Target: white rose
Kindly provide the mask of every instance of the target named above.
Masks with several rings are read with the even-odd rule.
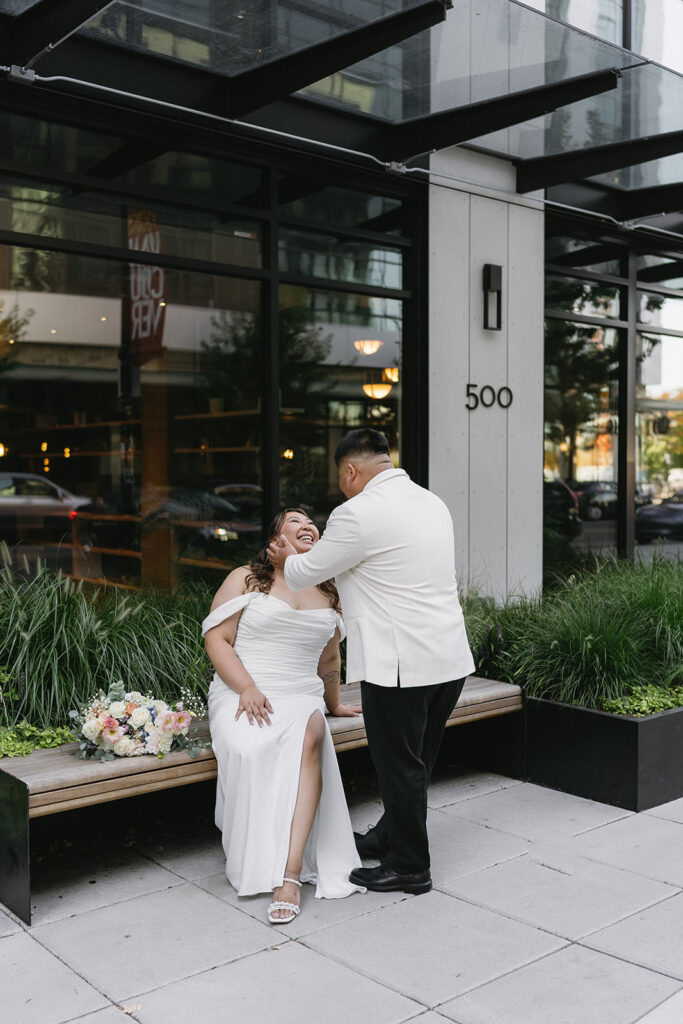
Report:
[[[161,700],[155,700],[150,703],[155,709],[157,714],[158,714],[168,709],[168,705],[165,701]]]
[[[151,716],[147,707],[137,707],[130,716],[129,722],[135,729],[140,728],[143,726],[150,720]]]
[[[125,756],[129,755],[133,748],[135,742],[128,736],[123,736],[114,744],[113,749],[114,753],[118,756]]]
[[[126,699],[138,703],[142,703],[145,699],[143,695],[138,691],[133,691],[126,694]]]
[[[156,752],[165,754],[169,752],[173,741],[173,734],[169,733],[161,733]]]
[[[100,729],[100,724],[96,718],[91,718],[85,722],[82,728],[82,732],[86,739],[92,742],[96,741],[99,735]]]
[[[110,704],[109,709],[109,714],[113,717],[118,719],[124,717],[125,713],[125,702],[121,701],[115,701]]]

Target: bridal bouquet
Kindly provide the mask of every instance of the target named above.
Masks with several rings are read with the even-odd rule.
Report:
[[[186,700],[170,704],[160,699],[135,691],[127,692],[122,681],[117,681],[106,695],[101,691],[82,709],[68,713],[74,722],[74,732],[80,743],[79,757],[87,759],[110,760],[116,757],[127,757],[148,754],[160,757],[173,750],[184,750],[194,758],[207,744],[189,735],[192,719],[197,717],[198,703],[194,702],[195,711],[188,708],[193,702],[189,693]]]

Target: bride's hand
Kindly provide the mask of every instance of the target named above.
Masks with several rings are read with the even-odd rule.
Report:
[[[335,709],[330,712],[331,715],[335,717],[358,717],[362,712],[362,706],[351,706],[340,703]]]
[[[239,705],[235,718],[236,721],[244,711],[248,718],[250,724],[253,724],[255,718],[260,728],[264,724],[271,725],[270,719],[268,713],[273,714],[273,710],[269,700],[265,696],[254,684],[241,691]]]

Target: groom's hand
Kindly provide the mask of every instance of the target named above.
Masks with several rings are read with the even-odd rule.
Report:
[[[296,549],[286,537],[280,535],[269,544],[267,553],[270,561],[274,567],[282,570],[287,557],[297,554]]]

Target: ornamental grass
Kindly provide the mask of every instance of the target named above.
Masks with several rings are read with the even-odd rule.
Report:
[[[491,601],[474,595],[464,600],[465,615],[479,675],[525,685],[528,695],[587,707],[617,709],[630,707],[626,699],[652,686],[658,689],[660,697],[669,693],[668,706],[674,706],[683,684],[683,562],[657,557],[648,565],[618,560],[595,562],[591,568],[557,580],[543,598],[510,600],[500,607]]]
[[[106,691],[120,678],[129,689],[155,693],[167,700],[180,700],[181,688],[206,697],[210,668],[201,637],[201,623],[212,601],[209,587],[199,584],[179,594],[123,593],[115,587],[92,589],[41,566],[34,571],[19,572],[12,568],[10,552],[3,546],[0,566],[0,726],[8,727],[22,721],[43,729],[69,724],[68,710],[82,706],[100,689]]]

